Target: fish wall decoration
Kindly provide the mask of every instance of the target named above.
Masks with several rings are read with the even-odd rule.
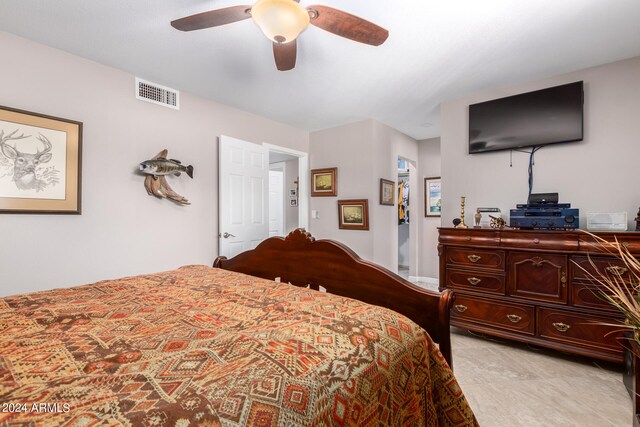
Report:
[[[176,193],[169,185],[165,177],[167,175],[173,175],[180,176],[182,172],[186,173],[189,177],[193,178],[193,166],[183,166],[180,161],[173,159],[168,159],[168,150],[164,149],[150,160],[146,160],[140,163],[139,170],[147,175],[145,179],[145,188],[148,194],[160,198],[167,198],[179,204],[188,205],[192,204],[186,198]]]

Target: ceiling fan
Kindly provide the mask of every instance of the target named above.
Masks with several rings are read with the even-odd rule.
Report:
[[[291,70],[295,67],[297,51],[296,39],[310,24],[337,35],[359,42],[376,46],[381,45],[388,37],[387,30],[361,18],[327,6],[316,5],[305,8],[299,4],[299,0],[259,0],[253,5],[240,5],[196,14],[172,21],[171,25],[175,28],[182,31],[190,31],[219,26],[252,18],[265,34],[273,43],[273,50],[277,69],[281,71]]]

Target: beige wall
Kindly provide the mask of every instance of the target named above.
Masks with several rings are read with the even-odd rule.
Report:
[[[331,238],[345,243],[363,258],[377,263],[393,271],[397,271],[398,252],[397,247],[397,211],[395,207],[379,205],[379,184],[381,178],[395,181],[397,177],[397,157],[401,156],[413,162],[414,172],[417,159],[417,144],[415,140],[399,132],[373,120],[369,120],[311,133],[310,138],[310,159],[311,169],[334,167],[338,167],[338,197],[311,197],[310,209],[319,211],[320,219],[310,219],[310,231],[316,238]],[[339,230],[337,201],[344,199],[368,199],[370,231],[354,230]],[[413,238],[412,244],[412,269],[416,268],[418,242]],[[413,188],[416,188],[416,173],[412,173]],[[415,202],[415,191],[410,195]]]
[[[410,162],[410,188],[409,255],[410,275],[416,275],[418,254],[418,225],[419,213],[417,199],[417,171],[418,149],[416,140],[379,122],[373,121],[374,131],[373,139],[375,146],[373,154],[374,160],[374,196],[372,204],[375,208],[373,214],[377,222],[373,242],[375,249],[373,261],[397,272],[398,260],[398,214],[397,207],[379,205],[379,182],[380,178],[388,179],[397,182],[397,161],[399,156]]]
[[[443,212],[442,223],[448,225],[459,213],[460,196],[466,196],[466,224],[472,224],[472,216],[477,206],[493,206],[501,208],[504,217],[508,219],[508,211],[518,203],[526,203],[528,189],[527,178],[528,154],[513,152],[513,167],[510,167],[510,153],[507,151],[468,155],[468,105],[478,102],[580,80],[584,80],[584,140],[578,143],[560,144],[544,147],[535,154],[534,185],[533,192],[559,192],[560,202],[567,202],[580,209],[580,225],[586,228],[586,212],[627,211],[630,227],[640,204],[640,169],[637,162],[640,157],[640,57],[630,59],[541,80],[484,91],[441,104],[441,134],[443,197]]]
[[[334,239],[344,243],[365,259],[373,260],[373,240],[371,231],[353,230],[339,230],[338,225],[338,216],[337,199],[369,199],[370,217],[370,228],[376,227],[376,219],[371,217],[371,205],[374,195],[372,183],[374,178],[373,169],[373,156],[372,121],[365,121],[311,133],[310,138],[310,169],[338,167],[337,197],[310,197],[310,211],[318,211],[319,219],[314,219],[312,214],[309,225],[309,231],[317,238],[325,238]]]
[[[437,248],[438,240],[438,229],[441,223],[441,217],[424,217],[424,178],[441,176],[441,171],[440,138],[431,138],[433,139],[422,140],[418,142],[419,185],[420,189],[419,194],[419,205],[421,209],[419,216],[420,220],[420,232],[419,249],[420,259],[419,263],[420,267],[419,275],[428,278],[439,278],[439,269]]]
[[[217,137],[223,134],[258,143],[267,142],[307,152],[309,139],[307,132],[182,92],[179,111],[136,100],[134,96],[134,76],[127,73],[4,33],[0,32],[0,51],[5,59],[5,65],[0,68],[0,104],[11,107],[84,122],[82,180],[82,215],[0,215],[0,295],[4,295],[81,284],[103,279],[170,269],[187,264],[210,264],[217,255],[218,210],[217,201]],[[148,196],[143,188],[143,178],[135,173],[138,163],[153,156],[163,148],[168,148],[171,156],[194,166],[194,180],[184,176],[169,180],[175,191],[189,199],[193,205],[186,207]]]

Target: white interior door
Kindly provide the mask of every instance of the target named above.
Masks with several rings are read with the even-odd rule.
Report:
[[[246,250],[252,249],[263,240],[267,238],[269,233],[268,184],[268,151],[264,146],[221,135],[219,146],[219,255],[228,257],[232,257]]]
[[[273,170],[269,170],[269,237],[274,236],[284,236],[284,172],[281,170]]]

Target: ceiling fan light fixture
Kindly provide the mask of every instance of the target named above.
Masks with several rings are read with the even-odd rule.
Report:
[[[293,0],[258,0],[251,9],[251,15],[253,19],[263,32],[267,38],[276,43],[287,43],[294,40],[308,27],[310,20],[309,13],[300,4]]]

